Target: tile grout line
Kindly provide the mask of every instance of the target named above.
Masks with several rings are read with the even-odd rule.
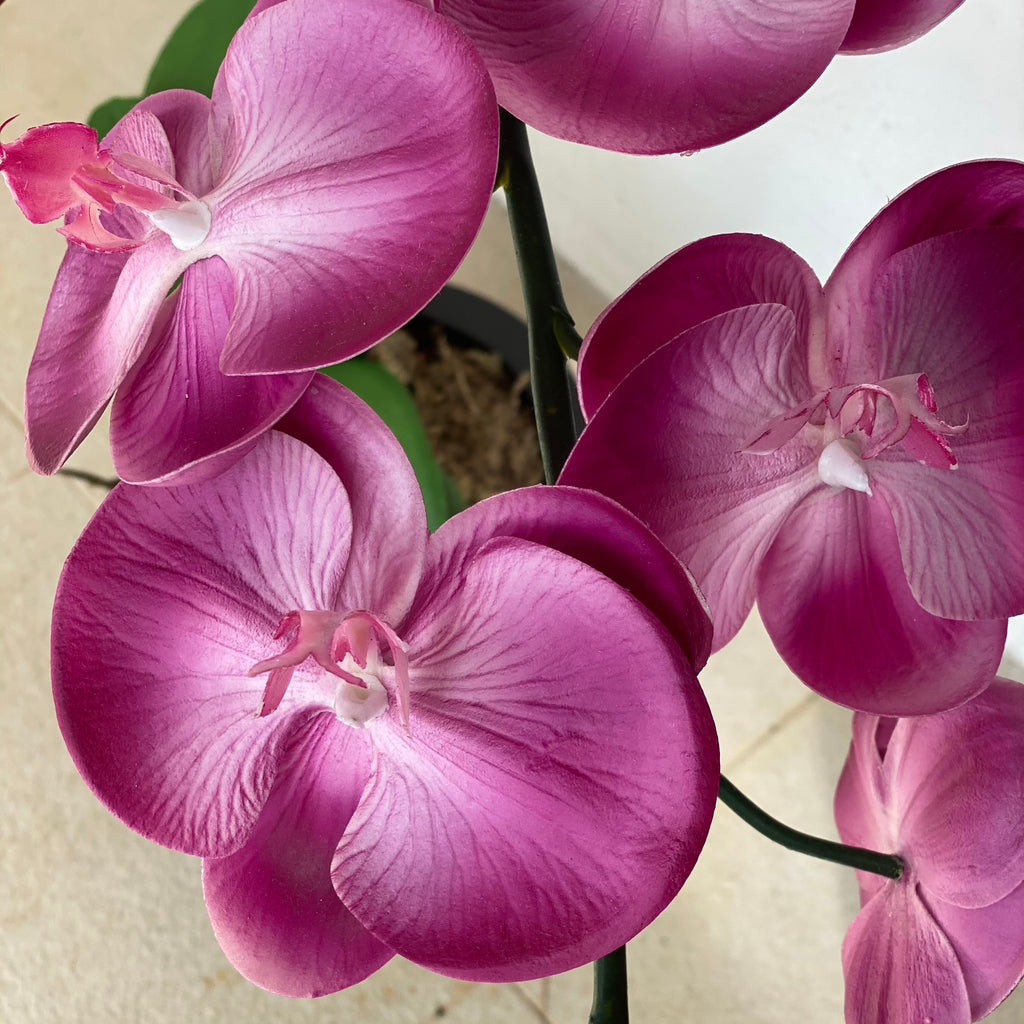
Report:
[[[815,693],[810,692],[798,702],[771,723],[766,729],[753,739],[742,749],[729,760],[728,764],[722,766],[722,771],[731,775],[765,745],[776,736],[791,725],[820,699]]]
[[[0,394],[0,414],[4,415],[16,429],[20,432],[23,428],[21,415],[15,408],[11,406],[6,397]]]
[[[520,1000],[533,1014],[536,1020],[542,1024],[552,1024],[550,1017],[540,1005],[517,983],[512,983],[511,987]],[[543,982],[550,979],[538,979]]]

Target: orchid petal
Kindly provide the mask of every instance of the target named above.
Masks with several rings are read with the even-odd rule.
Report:
[[[104,139],[105,153],[112,147],[132,154],[147,167],[162,173],[163,180],[174,180],[174,158],[168,137],[161,121],[153,111],[140,104],[132,109],[115,125]],[[133,203],[130,198],[125,200],[127,205],[117,205],[113,212],[119,234],[133,240],[132,245],[141,244],[149,234],[153,234],[153,227],[142,211],[158,209],[162,197],[170,203],[172,189],[165,186],[162,180],[157,182],[120,163],[117,177],[123,180],[125,191],[136,190],[145,201],[140,204]]]
[[[340,846],[334,867],[335,887],[364,926],[399,953],[440,973],[477,980],[506,981],[550,974],[596,959],[635,935],[669,902],[689,873],[707,835],[717,791],[718,761],[713,722],[692,671],[655,618],[614,583],[574,559],[526,541],[499,538],[485,546],[467,568],[454,598],[424,603],[422,615],[406,623],[412,695],[411,734],[383,718],[373,733],[379,763]]]
[[[322,374],[318,376],[278,427],[316,451],[342,480],[352,504],[352,542],[344,579],[330,606],[342,612],[367,607],[394,624],[404,619],[420,581],[428,537],[425,507],[415,474],[397,439],[378,416],[364,402],[341,385]]]
[[[691,0],[670,4],[623,0],[597,5],[579,0],[558,0],[513,4],[488,0],[442,0],[439,11],[462,26],[479,49],[495,83],[499,103],[525,122],[551,136],[634,154],[681,152],[719,144],[754,128],[781,111],[811,86],[838,51],[853,13],[855,0],[791,0],[784,4],[742,0],[725,3]]]
[[[1024,230],[990,226],[928,240],[889,259],[876,279],[872,343],[887,374],[926,368],[942,417],[968,427],[949,440],[957,470],[934,469],[892,451],[873,465],[873,480],[892,509],[908,581],[916,599],[933,614],[959,619],[1000,618],[1024,612],[1024,408],[1019,400],[1024,381],[1024,352],[1019,325],[1024,321]],[[934,496],[941,486],[941,502]]]
[[[711,647],[711,624],[706,605],[687,569],[631,514],[601,494],[562,485],[555,487],[539,485],[494,496],[478,503],[443,525],[432,538],[430,577],[424,580],[424,592],[437,595],[441,586],[457,587],[462,567],[475,556],[476,550],[493,537],[515,537],[550,547],[593,567],[630,592],[663,622],[685,653],[696,672],[705,666]]]
[[[959,7],[963,0],[904,0],[894,3],[890,0],[857,0],[853,18],[841,48],[843,53],[864,53],[885,51],[909,43],[932,29]]]
[[[11,142],[0,146],[0,170],[21,212],[33,224],[48,223],[64,215],[67,210],[83,202],[82,196],[72,188],[71,177],[85,161],[98,159],[98,143],[96,131],[88,126],[72,122],[62,122],[32,127]]]
[[[834,803],[834,817],[843,844],[884,852],[893,852],[896,844],[892,823],[884,810],[889,790],[888,779],[877,744],[879,727],[894,720],[856,713],[853,720],[853,740],[837,786]],[[883,877],[872,872],[857,871],[862,906],[887,882]]]
[[[211,101],[206,96],[187,90],[167,90],[143,98],[124,119],[119,122],[103,140],[104,147],[137,155],[154,163],[167,172],[168,176],[194,196],[203,196],[213,188],[212,148],[214,143],[210,136]],[[165,157],[153,151],[147,143],[136,134],[127,134],[133,123],[133,115],[142,114],[156,118],[166,142]]]
[[[284,749],[322,683],[316,671],[300,667],[279,712],[256,718],[264,682],[247,677],[248,668],[266,654],[282,609],[328,607],[345,568],[350,536],[350,512],[345,492],[327,464],[292,439],[275,434],[264,439],[248,457],[214,480],[195,487],[147,488],[118,487],[103,503],[70,555],[58,588],[52,625],[54,694],[61,731],[80,772],[104,803],[129,826],[164,845],[201,856],[222,856],[238,850],[251,832],[272,787]],[[300,491],[290,483],[296,476],[304,482]]]
[[[371,936],[339,900],[331,884],[330,866],[335,850],[370,773],[371,750],[364,736],[338,722],[333,715],[320,715],[301,736],[296,734],[257,822],[245,846],[227,857],[203,861],[204,894],[216,938],[230,961],[250,981],[279,994],[298,997],[320,996],[358,983],[390,959],[393,951]]]
[[[779,305],[761,305],[730,311],[690,329],[646,358],[609,396],[584,431],[567,462],[559,482],[599,490],[632,511],[690,568],[709,602],[715,629],[714,649],[719,649],[735,634],[753,605],[756,566],[791,509],[809,492],[821,486],[816,469],[817,451],[797,438],[770,456],[741,453],[740,448],[782,409],[793,408],[809,390],[799,345],[794,343],[794,314]]]
[[[497,110],[487,73],[467,40],[452,25],[406,0],[305,0],[266,7],[243,24],[228,50],[214,88],[214,120],[223,151],[219,183],[208,199],[214,219],[207,245],[225,258],[235,278],[235,307],[221,362],[225,373],[294,371],[326,365],[361,352],[416,314],[450,277],[479,229],[493,186],[497,154]],[[280,345],[280,322],[289,324],[291,344]],[[309,68],[317,69],[313,88]]]
[[[734,234],[704,238],[671,254],[646,273],[604,311],[591,327],[581,349],[579,367],[580,400],[588,419],[625,376],[647,356],[683,332],[722,313],[749,305],[778,302],[794,311],[796,337],[816,340],[823,329],[824,312],[821,286],[812,270],[801,258],[780,243],[762,236]]]
[[[948,167],[911,186],[889,203],[865,228],[848,249],[825,286],[829,320],[826,365],[834,366],[832,382],[878,379],[877,361],[872,350],[863,355],[860,350],[865,318],[872,307],[872,293],[876,276],[889,257],[932,237],[988,225],[1024,226],[1024,164],[1010,161],[980,161]],[[906,372],[928,372],[926,367],[917,366]]]
[[[152,326],[166,294],[187,263],[167,239],[155,238],[129,255],[93,253],[70,246],[54,284],[28,374],[25,399],[26,444],[29,461],[35,471],[49,475],[57,470],[96,422],[113,393],[145,349]]]
[[[189,266],[173,302],[173,311],[163,318],[149,355],[138,363],[118,389],[111,416],[111,444],[117,473],[126,482],[182,482],[216,474],[251,448],[256,438],[272,426],[302,394],[313,374],[227,377],[220,373],[217,359],[232,310],[232,286],[230,273],[219,258],[214,257]]]
[[[986,688],[996,671],[1005,638],[1005,621],[960,622],[932,616],[915,602],[905,578],[891,516],[881,499],[845,489],[809,498],[789,515],[757,571],[757,595],[761,616],[776,648],[793,670],[811,688],[837,703],[876,715],[927,715],[957,706]]]
[[[905,882],[887,885],[864,906],[851,925],[843,944],[843,966],[846,983],[845,1017],[848,1024],[907,1024],[911,1022],[935,1021],[944,1024],[970,1024],[972,1019],[963,974],[953,948],[913,888]]]
[[[932,914],[956,953],[962,969],[971,1007],[971,1019],[977,1021],[991,1012],[1016,986],[1024,975],[1024,884],[993,905],[977,909],[967,909],[939,901],[931,901]]]
[[[1024,791],[1024,685],[1005,680],[998,680],[971,702],[946,714],[907,721],[895,732],[889,754],[897,812],[902,817],[900,832],[921,884],[939,900],[966,908],[983,907],[1002,899],[1024,882],[1024,807],[1016,795]]]

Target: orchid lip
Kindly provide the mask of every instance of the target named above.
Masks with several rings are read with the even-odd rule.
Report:
[[[389,707],[389,695],[381,676],[394,673],[400,719],[404,728],[409,729],[409,663],[406,646],[390,626],[374,613],[359,609],[345,615],[329,610],[291,610],[282,617],[274,639],[290,636],[290,643],[282,653],[251,666],[248,672],[249,677],[270,673],[256,715],[262,719],[278,709],[287,691],[296,667],[311,657],[322,669],[339,679],[332,705],[339,720],[353,727],[362,728],[382,715]],[[382,658],[381,643],[389,650],[392,664],[387,666]]]
[[[865,463],[899,444],[918,462],[935,469],[950,470],[957,468],[957,457],[948,439],[963,434],[968,428],[968,422],[954,425],[939,419],[935,395],[926,373],[903,375],[878,382],[835,386],[819,392],[796,408],[775,417],[738,449],[741,453],[764,455],[779,450],[806,427],[821,427],[823,438],[830,438],[820,453],[818,468],[822,481],[831,486],[849,488],[871,495]]]

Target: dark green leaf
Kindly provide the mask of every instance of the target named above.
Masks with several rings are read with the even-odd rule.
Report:
[[[321,371],[349,388],[374,409],[396,436],[414,468],[425,502],[429,528],[434,530],[449,517],[464,507],[463,501],[436,461],[414,401],[405,386],[379,364],[357,358],[326,368]]]
[[[145,95],[169,89],[180,88],[195,90],[209,96],[217,73],[231,39],[252,8],[255,0],[201,0],[177,26],[157,58],[145,87]]]

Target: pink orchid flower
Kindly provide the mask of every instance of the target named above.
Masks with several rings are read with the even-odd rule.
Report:
[[[980,161],[939,171],[896,198],[861,232],[823,288],[802,259],[779,243],[760,236],[734,235],[707,238],[668,256],[606,310],[585,340],[580,359],[580,395],[589,423],[560,480],[601,490],[639,515],[692,570],[712,609],[717,650],[735,634],[755,601],[775,645],[797,675],[822,695],[854,709],[892,715],[932,713],[956,706],[982,690],[997,671],[1008,617],[1024,611],[1024,226],[1024,164]]]
[[[862,909],[852,923],[843,946],[847,1024],[902,1024],[929,1021],[939,1024],[968,1024],[987,1015],[1013,990],[1024,974],[1024,716],[1024,686],[998,678],[984,693],[956,710],[933,716],[896,720],[859,714],[854,717],[853,743],[836,792],[835,817],[843,842],[898,854],[904,860],[904,874],[897,882],[859,871]]]
[[[502,982],[558,973],[607,953],[644,928],[675,895],[702,850],[719,786],[717,742],[710,711],[694,674],[710,652],[710,621],[688,574],[637,520],[602,496],[569,488],[537,487],[503,494],[463,512],[430,536],[415,477],[396,440],[366,406],[339,385],[319,379],[275,430],[262,436],[248,455],[213,480],[167,488],[118,486],[105,501],[70,555],[58,587],[53,624],[54,692],[60,728],[82,776],[103,802],[129,826],[161,844],[204,858],[204,891],[215,933],[229,959],[254,983],[287,995],[317,995],[357,983],[397,953],[452,977]]]
[[[312,369],[362,352],[418,311],[445,283],[475,237],[492,190],[497,158],[497,108],[485,68],[461,31],[405,0],[288,0],[258,6],[228,48],[211,99],[182,90],[143,99],[102,141],[85,125],[62,123],[33,128],[0,149],[0,169],[24,214],[35,223],[66,216],[61,231],[72,243],[57,275],[28,376],[25,404],[28,458],[38,472],[54,473],[93,425],[112,396],[111,442],[117,473],[130,482],[158,482],[200,466],[207,476],[241,454],[293,404],[310,381]]]
[[[797,0],[768,4],[761,0],[672,0],[616,0],[600,4],[587,0],[548,0],[526,3],[503,0],[423,0],[463,27],[478,47],[492,75],[500,104],[535,128],[553,136],[617,151],[651,154],[690,151],[723,143],[759,126],[791,104],[815,82],[838,52],[871,52],[900,46],[927,32],[957,8],[963,0]]]

